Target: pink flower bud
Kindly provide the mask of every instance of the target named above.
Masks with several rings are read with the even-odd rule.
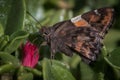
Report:
[[[28,41],[27,41],[25,45],[23,47],[23,53],[22,64],[23,66],[32,67],[30,68],[36,67],[34,66],[38,63],[39,55],[39,50],[37,46]]]

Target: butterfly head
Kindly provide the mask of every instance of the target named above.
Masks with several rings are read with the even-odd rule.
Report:
[[[40,34],[40,35],[44,36],[42,37],[49,35],[49,29],[47,27],[43,27],[39,30]]]
[[[50,40],[51,28],[49,27],[42,27],[39,32],[42,37],[43,37],[49,44]]]

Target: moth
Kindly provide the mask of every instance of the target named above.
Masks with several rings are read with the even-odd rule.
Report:
[[[99,54],[103,44],[103,40],[110,27],[112,26],[114,15],[114,10],[113,8],[105,7],[106,8],[102,8],[90,11],[85,13],[81,15],[79,15],[69,20],[64,21],[56,23],[55,25],[48,27],[42,27],[39,32],[41,33],[47,43],[50,47],[51,51],[51,57],[53,58],[56,52],[61,52],[68,56],[73,56],[73,53],[76,53],[81,56],[82,60],[86,62],[86,63],[90,63],[91,62],[96,61],[97,58]]]

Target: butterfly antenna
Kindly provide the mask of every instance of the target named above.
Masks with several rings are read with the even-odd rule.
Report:
[[[28,15],[29,14],[39,25],[40,23],[41,28],[42,27],[41,23],[32,15],[29,11],[26,11]]]

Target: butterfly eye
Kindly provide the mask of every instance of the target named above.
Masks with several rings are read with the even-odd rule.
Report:
[[[48,35],[48,33],[46,32],[44,32],[43,35]]]

